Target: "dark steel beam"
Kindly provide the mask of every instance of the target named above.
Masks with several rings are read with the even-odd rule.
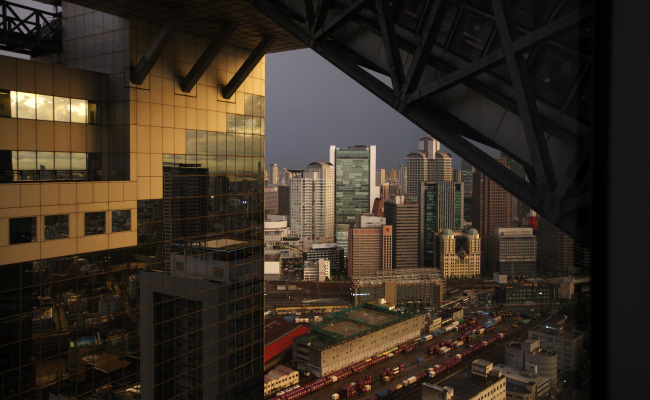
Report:
[[[330,8],[331,0],[321,0],[320,4],[318,8],[318,12],[314,23],[312,27],[313,29],[311,33],[312,35],[317,30],[322,28],[327,18],[328,13]]]
[[[408,71],[404,85],[401,91],[401,97],[404,98],[407,94],[412,92],[419,86],[421,78],[428,63],[431,52],[435,44],[435,40],[445,15],[448,8],[448,1],[441,0],[435,3],[429,11],[429,16],[426,23],[421,37],[419,41]]]
[[[377,15],[381,29],[385,55],[394,92],[397,98],[405,81],[404,69],[399,47],[397,41],[391,10],[387,0],[375,0],[377,11]]]
[[[260,42],[245,61],[227,85],[222,89],[222,96],[227,99],[231,98],[232,96],[237,90],[270,48],[275,40],[274,36],[264,36]]]
[[[284,29],[296,37],[296,38],[304,43],[309,45],[310,41],[310,37],[303,28],[302,28],[275,8],[271,7],[260,1],[255,1],[249,0],[254,6],[270,18]]]
[[[214,38],[210,42],[202,54],[192,68],[188,74],[183,80],[181,84],[181,88],[183,92],[190,92],[204,73],[208,68],[212,62],[217,56],[227,41],[235,31],[236,27],[236,24],[232,23],[224,25]]]
[[[312,32],[312,28],[314,23],[315,14],[312,0],[305,0],[304,3],[305,21],[305,25],[306,29],[308,32]]]
[[[364,7],[366,4],[367,0],[356,0],[342,11],[327,22],[324,27],[316,30],[312,36],[314,40],[322,39],[330,35],[334,31],[358,14]]]
[[[542,198],[549,204],[551,195],[557,184],[556,178],[534,96],[523,57],[515,51],[512,38],[515,33],[512,18],[508,18],[509,10],[507,5],[501,0],[492,0],[496,22],[512,83],[530,155],[536,174],[536,185]]]
[[[347,56],[346,52],[341,50],[344,46],[327,41],[317,42],[314,50],[342,71],[355,80],[383,101],[392,106],[395,97],[391,88],[353,62]]]
[[[147,50],[138,64],[132,72],[131,81],[137,85],[141,85],[165,49],[167,45],[176,31],[182,24],[191,9],[188,7],[184,7],[174,11]]]
[[[441,141],[452,151],[462,155],[464,159],[490,176],[507,190],[517,193],[517,197],[535,209],[540,209],[542,205],[534,187],[516,174],[503,166],[462,136],[475,136],[477,131],[438,107],[429,105],[425,108],[419,104],[405,109],[403,114],[422,129],[430,133],[435,132],[435,138]],[[338,68],[351,77],[390,106],[394,106],[395,96],[391,88],[352,62],[344,56],[329,42],[320,43],[316,51]]]
[[[460,68],[455,69],[452,74],[449,74],[431,83],[421,87],[406,97],[406,102],[409,103],[434,95],[469,78],[486,71],[504,61],[506,57],[502,49],[499,49],[479,59]],[[589,4],[576,11],[524,36],[512,43],[513,49],[515,53],[519,53],[548,40],[574,26],[593,13],[593,6]]]

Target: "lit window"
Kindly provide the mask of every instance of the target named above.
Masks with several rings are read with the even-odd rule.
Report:
[[[30,119],[36,119],[36,95],[32,93],[17,92],[17,118]]]
[[[38,94],[36,97],[36,119],[41,120],[53,121],[54,117],[54,109],[53,96],[44,95]]]

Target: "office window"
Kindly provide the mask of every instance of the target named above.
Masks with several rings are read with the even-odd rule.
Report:
[[[115,232],[130,231],[131,229],[131,210],[117,210],[112,212],[112,232],[115,233]]]
[[[70,98],[54,97],[54,120],[60,122],[70,122]]]
[[[37,94],[36,97],[36,119],[41,120],[54,121],[54,109],[53,96]]]
[[[50,216],[44,216],[44,240],[52,240],[64,238],[69,238],[69,215],[52,215]]]
[[[85,234],[86,236],[105,233],[105,212],[93,212],[89,213],[85,213]]]
[[[36,95],[32,93],[17,92],[17,118],[30,119],[36,119]]]
[[[71,122],[80,123],[87,123],[88,115],[88,103],[86,100],[76,99],[70,99],[71,118]]]
[[[4,90],[0,89],[0,117],[12,117],[12,112],[15,108],[15,97],[12,92],[8,90]]]
[[[24,218],[14,218],[10,219],[10,244],[14,244],[27,243],[36,241],[36,217],[28,217]]]
[[[101,120],[100,119],[100,107],[98,102],[88,101],[87,106],[88,118],[87,123],[90,124],[96,124],[96,125],[100,124]]]

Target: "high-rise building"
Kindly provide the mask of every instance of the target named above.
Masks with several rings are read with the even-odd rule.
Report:
[[[333,242],[335,238],[334,209],[334,170],[333,165],[325,161],[318,161],[309,164],[306,170],[302,172],[302,177],[294,177],[290,179],[290,216],[292,233],[300,239],[305,244]]]
[[[511,279],[515,277],[533,277],[536,275],[537,263],[537,237],[533,233],[533,228],[527,228],[517,227],[515,228],[498,228],[490,235],[489,242],[490,249],[488,261],[490,270],[496,272],[503,274],[507,274]]]
[[[458,230],[463,228],[463,184],[459,182],[428,182],[430,183],[420,183],[419,200],[418,204],[420,209],[419,214],[420,247],[419,252],[420,266],[425,267],[434,267],[436,258],[435,253],[435,236],[437,231],[441,229],[454,229]]]
[[[433,160],[432,175],[430,179],[432,181],[443,182],[454,182],[452,163],[452,157],[449,153],[441,151],[437,151]]]
[[[278,214],[278,186],[274,187],[265,187],[264,193],[265,211],[266,214]]]
[[[436,153],[440,150],[440,142],[430,136],[422,137],[418,142],[418,149],[427,153],[427,158],[432,159],[436,157]]]
[[[379,190],[375,184],[376,178],[376,146],[354,146],[342,149],[330,145],[330,163],[334,165],[335,171],[335,197],[336,223],[345,223],[353,225],[357,214],[367,213],[371,211],[374,201],[379,195]]]
[[[391,168],[389,176],[389,183],[397,183],[397,171],[393,168]]]
[[[437,262],[437,267],[441,269],[445,278],[456,277],[477,277],[480,273],[480,266],[481,242],[479,234],[476,229],[471,228],[466,232],[448,229],[442,230],[437,232],[437,246],[436,250]]]
[[[279,184],[277,188],[277,199],[278,209],[277,214],[287,216],[289,221],[290,211],[290,185]],[[290,227],[290,220],[289,225]]]
[[[420,184],[423,182],[428,182],[433,180],[433,159],[428,158],[428,153],[420,149],[407,154],[407,169],[406,190],[405,194],[406,199],[413,203],[417,203]]]
[[[486,266],[489,249],[486,244],[489,236],[496,228],[512,226],[512,196],[504,189],[481,172],[478,171],[473,174],[472,222],[472,226],[478,230],[482,239],[482,249],[486,250],[482,256],[482,263]],[[507,165],[505,158],[496,158],[494,159],[503,165]]]
[[[396,196],[393,200],[386,202],[384,206],[384,214],[387,224],[393,226],[393,268],[417,268],[419,264],[419,209],[417,204],[405,202],[404,196]]]
[[[274,163],[272,163],[269,170],[270,172],[268,182],[272,185],[277,185],[279,181],[279,175],[278,164]]]
[[[405,195],[407,189],[408,181],[408,169],[407,164],[400,164],[398,168],[397,179],[397,181],[399,189],[399,195]]]
[[[537,245],[538,257],[538,268],[540,273],[553,276],[561,276],[574,275],[579,272],[574,263],[574,240],[558,228],[542,217],[538,215]]]
[[[475,169],[471,164],[464,160],[461,160],[461,178],[464,185],[464,192],[466,196],[471,196],[473,192],[473,176]]]
[[[393,241],[392,226],[388,225],[384,225],[379,227],[355,227],[349,229],[348,240],[348,276],[352,277],[374,273],[378,271],[387,271],[392,269],[392,253]]]
[[[461,179],[464,185],[464,218],[466,222],[472,222],[472,204],[473,182],[473,175],[476,169],[470,164],[464,160],[461,160]]]
[[[375,184],[378,186],[381,186],[386,183],[386,170],[384,169],[377,169],[376,174],[376,180]]]
[[[348,258],[348,231],[351,226],[347,223],[340,224],[336,224],[335,227],[336,242],[344,251],[344,257]]]
[[[163,25],[135,18],[127,19],[64,2],[61,18],[64,51],[28,60],[0,56],[0,103],[8,114],[0,116],[0,313],[0,399],[114,397],[109,391],[119,392],[135,385],[141,399],[182,398],[262,398],[264,357],[263,286],[264,70],[263,58],[231,96],[225,99],[223,89],[251,51],[226,44],[212,62],[203,63],[205,74],[193,73],[198,82],[190,88],[180,83],[199,58],[208,41],[174,29],[162,29],[169,40],[155,39]],[[147,48],[161,51],[154,58]]]
[[[462,182],[462,175],[461,170],[453,168],[453,182]]]

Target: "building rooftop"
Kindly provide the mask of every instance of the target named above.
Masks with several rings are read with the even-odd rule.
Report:
[[[407,284],[410,283],[420,283],[445,280],[441,270],[434,268],[400,268],[387,271],[379,271],[374,274],[358,276],[352,279],[354,286],[358,287],[363,286],[382,285],[386,282],[394,282]]]
[[[404,314],[388,310],[382,307],[375,307],[368,304],[355,307],[327,315],[323,322],[314,327],[311,332],[296,339],[296,341],[303,343],[309,343],[310,346],[320,349],[324,349],[331,346],[346,340],[369,333],[373,331],[413,317],[412,315]]]
[[[453,388],[454,392],[453,400],[467,400],[472,398],[482,391],[489,387],[491,385],[495,384],[500,378],[490,375],[486,378],[477,377],[473,375],[470,368],[468,368],[449,378],[441,382],[438,386],[447,386]]]
[[[532,383],[537,384],[538,388],[544,382],[549,380],[550,378],[539,375],[522,374],[523,371],[503,364],[500,364],[493,367],[493,371],[501,372],[506,377],[507,381],[520,383],[518,386]],[[509,387],[507,390],[510,391]]]

